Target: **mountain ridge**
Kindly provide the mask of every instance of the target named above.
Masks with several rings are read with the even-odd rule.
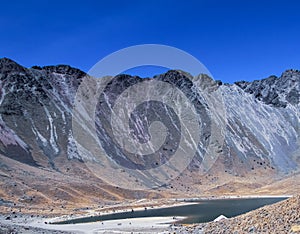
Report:
[[[30,100],[33,104],[37,103],[43,107],[43,103],[38,99],[45,99],[47,105],[58,101],[61,106],[66,109],[70,118],[73,103],[76,91],[86,73],[80,70],[67,65],[47,66],[41,67],[35,66],[28,69],[7,58],[0,59],[1,83],[3,83],[6,78],[7,88],[13,89],[17,89],[16,93],[19,97]],[[237,86],[247,93],[252,94],[256,100],[275,107],[281,107],[286,108],[288,103],[293,106],[299,104],[300,92],[300,71],[291,69],[282,73],[280,77],[271,76],[261,80],[256,80],[252,82],[248,82],[242,81],[229,85],[229,87]],[[1,84],[1,103],[0,112],[5,115],[16,114],[23,114],[24,105],[18,105],[14,101],[4,102],[3,93],[6,93]],[[187,74],[183,72],[170,70],[165,74],[172,79],[186,76]],[[135,78],[129,75],[119,75],[122,81],[140,79],[139,76]],[[220,87],[224,84],[216,81],[211,81]],[[26,85],[25,90],[22,90],[22,85]],[[8,75],[15,72],[21,73],[19,74]],[[210,81],[205,81],[211,86]],[[13,107],[12,103],[18,106]],[[64,120],[67,117],[62,115]],[[204,78],[202,76],[202,84]],[[46,113],[49,118],[49,113]],[[49,99],[54,99],[54,101]]]
[[[249,191],[258,190],[295,173],[299,172],[300,158],[300,106],[299,102],[300,72],[296,70],[287,70],[279,77],[272,76],[266,79],[250,82],[243,81],[228,85],[203,75],[192,78],[185,72],[173,70],[155,77],[155,79],[166,82],[183,90],[191,100],[197,103],[202,120],[210,122],[205,118],[218,111],[218,106],[212,106],[211,102],[207,102],[209,97],[217,97],[223,100],[224,115],[217,113],[214,120],[217,124],[224,125],[224,141],[216,143],[210,142],[212,135],[204,131],[202,137],[207,140],[202,144],[213,145],[214,151],[217,155],[215,163],[204,173],[200,173],[203,161],[203,153],[206,149],[199,149],[189,166],[176,178],[156,190],[150,196],[162,196],[159,191],[168,191],[164,194],[184,194],[192,196],[201,193],[211,194],[224,193],[235,193],[241,190]],[[57,173],[58,178],[72,172],[79,181],[84,176],[77,171],[82,171],[95,180],[95,176],[89,171],[84,162],[93,158],[92,154],[83,156],[78,152],[72,127],[72,115],[75,95],[86,74],[81,70],[65,65],[25,68],[9,59],[0,59],[0,153],[10,159],[19,161],[18,168],[22,163],[42,170],[46,169]],[[137,83],[142,83],[150,79],[144,79],[128,75],[120,75],[113,78],[106,90],[108,97],[115,98],[118,93]],[[136,132],[142,132],[145,138],[148,134],[145,127],[132,123]],[[193,91],[193,82],[202,90],[207,90],[207,97]],[[170,144],[161,148],[163,153],[172,152],[174,146]],[[140,160],[134,162],[147,168],[147,160]],[[120,199],[126,192],[118,192],[118,196],[113,195],[110,199]],[[141,198],[150,194],[139,195],[133,190],[132,194],[127,191],[126,193]],[[110,191],[114,189],[101,180],[97,180],[101,186],[108,186]],[[165,163],[165,158],[157,161],[158,165]],[[4,168],[0,166],[4,174],[10,173]],[[156,161],[160,158],[159,154],[153,156]],[[218,122],[219,118],[223,118],[224,123]],[[103,104],[112,100],[102,100]],[[214,96],[217,90],[220,97]],[[9,160],[9,167],[14,167]],[[102,139],[107,139],[104,134]],[[65,184],[64,189],[69,185]]]

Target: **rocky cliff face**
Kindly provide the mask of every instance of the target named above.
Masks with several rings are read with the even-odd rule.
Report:
[[[269,167],[276,169],[282,172],[289,172],[293,170],[297,170],[299,161],[299,126],[299,120],[300,108],[299,104],[300,82],[300,71],[288,70],[282,74],[279,78],[272,76],[268,78],[251,82],[237,82],[233,85],[220,87],[223,93],[226,101],[226,110],[228,122],[228,130],[226,138],[226,144],[228,151],[228,159],[232,154],[236,155],[247,163],[255,160],[256,163],[250,163],[252,169],[258,166]]]
[[[213,81],[204,76],[199,76],[197,81],[204,87],[212,89],[218,89],[223,98],[225,111],[225,123],[224,142],[220,142],[216,145],[219,156],[217,164],[222,164],[225,173],[242,176],[246,173],[260,169],[276,172],[278,174],[292,172],[299,169],[300,153],[300,71],[288,70],[279,77],[272,76],[266,79],[250,82],[237,82],[231,85]],[[72,108],[76,92],[86,73],[66,65],[25,68],[10,60],[5,58],[0,60],[0,153],[17,161],[30,165],[60,170],[58,162],[66,162],[74,160],[83,161],[82,157],[77,150],[72,131]],[[197,112],[202,116],[209,115],[213,107],[194,91],[187,74],[177,71],[170,71],[155,78],[172,84],[179,88],[193,102]],[[98,107],[103,116],[108,115],[114,98],[125,89],[135,83],[144,82],[144,79],[122,75],[116,77],[106,90],[106,94]],[[138,161],[124,162],[131,167],[153,167],[164,163],[178,147],[174,139],[179,137],[178,132],[174,131],[168,137],[170,144],[164,145],[160,150],[165,153],[154,156],[156,161]],[[167,120],[151,112],[149,119],[137,126],[133,127],[133,133],[142,141],[150,137],[146,126],[148,122]],[[188,170],[195,171],[201,166],[202,160],[200,156],[203,150],[199,148],[198,153],[190,165]],[[111,137],[104,118],[98,132],[102,141]],[[174,124],[170,127],[176,128],[176,117],[169,109],[169,116],[165,116]],[[204,128],[201,137],[207,140],[211,136]],[[123,157],[115,157],[116,160],[124,159],[124,154],[119,154]],[[131,125],[138,124],[133,121]],[[203,139],[202,145],[206,144]],[[140,111],[144,110],[142,105]]]
[[[58,66],[36,67],[27,69],[8,59],[5,58],[0,60],[0,84],[1,92],[0,107],[1,119],[0,127],[1,131],[0,142],[0,152],[5,155],[21,162],[33,165],[49,166],[55,169],[55,159],[60,156],[63,157],[72,157],[71,153],[68,153],[68,145],[71,133],[71,116],[73,100],[81,78],[86,74],[81,71],[67,66]]]

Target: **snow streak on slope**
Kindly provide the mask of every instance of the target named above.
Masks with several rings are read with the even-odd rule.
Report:
[[[295,151],[298,146],[297,141],[299,137],[299,110],[297,107],[290,104],[285,108],[275,108],[262,102],[257,100],[253,95],[244,92],[240,87],[235,85],[231,86],[223,86],[221,87],[226,103],[227,116],[229,125],[225,144],[233,146],[233,147],[240,158],[257,157],[261,159],[261,160],[268,159],[276,165],[281,171],[286,172],[297,168],[296,164],[289,155],[290,155]]]

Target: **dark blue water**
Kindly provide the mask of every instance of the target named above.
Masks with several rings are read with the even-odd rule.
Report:
[[[111,220],[131,218],[148,217],[175,216],[181,216],[188,217],[179,222],[184,224],[197,223],[208,222],[213,220],[222,214],[228,217],[233,217],[247,212],[256,209],[265,205],[272,204],[283,200],[287,198],[277,198],[273,197],[271,198],[263,198],[229,199],[204,200],[202,201],[192,202],[195,204],[190,204],[181,206],[164,208],[142,210],[131,212],[126,212],[110,214],[98,216],[79,218],[74,219],[60,222],[56,222],[55,224],[69,224],[82,223]]]

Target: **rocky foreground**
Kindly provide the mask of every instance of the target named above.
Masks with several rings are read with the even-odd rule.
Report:
[[[71,234],[71,232],[62,231],[48,230],[40,228],[28,227],[26,226],[16,225],[0,224],[0,234],[15,234],[19,233],[26,234],[33,234],[31,233],[40,234]]]
[[[172,227],[172,231],[174,231],[177,233],[202,233],[225,234],[260,233],[300,233],[300,194],[287,200],[271,205],[266,206],[237,217],[228,219],[224,219],[217,222],[212,222],[205,224],[189,226]]]

